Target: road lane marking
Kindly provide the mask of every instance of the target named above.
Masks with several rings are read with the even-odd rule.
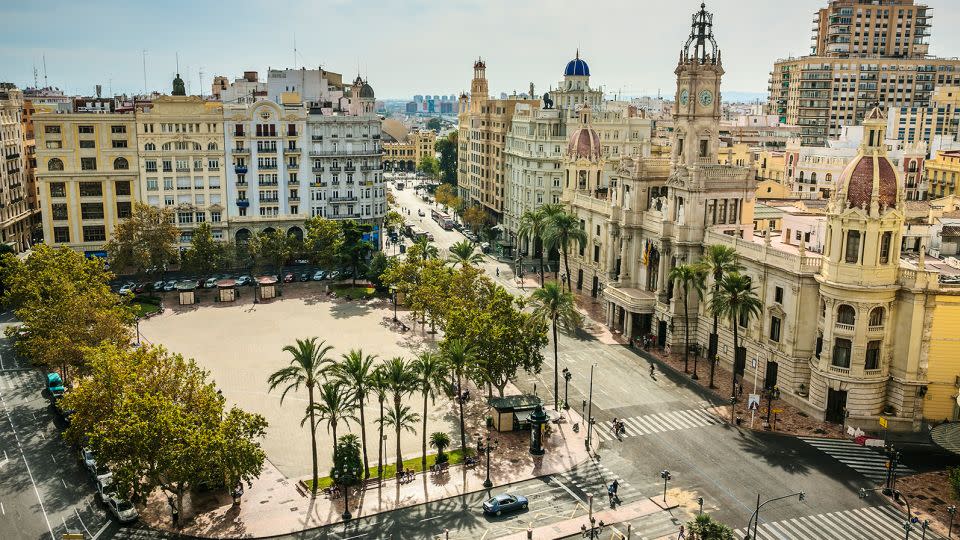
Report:
[[[64,487],[68,489],[66,484],[62,477],[60,478],[62,483]]]
[[[25,466],[27,470],[47,526],[51,539],[56,540],[41,497],[24,452],[19,440],[17,432],[9,412],[6,408],[4,398],[2,393],[0,393],[0,403],[3,403],[5,414],[10,425],[14,435]]]
[[[74,511],[84,530],[88,536],[90,536],[90,532],[87,528],[82,519],[77,509],[75,508],[74,507]]]
[[[51,458],[55,465],[57,463],[54,455],[51,454],[50,456]]]
[[[2,502],[0,502],[0,514],[5,515],[5,510]]]
[[[426,518],[419,520],[421,522],[431,521],[445,516],[441,515],[437,515],[437,516]]]
[[[550,478],[566,491],[575,500],[580,503],[585,502],[581,499],[570,489],[562,482],[551,475]]]
[[[110,526],[111,522],[109,519],[95,535],[93,535],[91,540],[97,540],[98,537]]]

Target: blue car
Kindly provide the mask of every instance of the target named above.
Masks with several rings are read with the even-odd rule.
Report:
[[[504,493],[493,497],[483,503],[483,509],[485,514],[490,514],[500,516],[503,512],[508,512],[527,509],[528,505],[528,501],[526,497]]]

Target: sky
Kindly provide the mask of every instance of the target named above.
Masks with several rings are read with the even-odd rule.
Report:
[[[147,89],[169,93],[177,65],[191,93],[199,93],[201,77],[205,94],[215,74],[236,78],[246,70],[257,70],[265,80],[267,68],[323,66],[352,80],[358,72],[368,79],[379,99],[409,99],[415,94],[458,94],[469,89],[474,59],[485,59],[491,93],[526,91],[532,81],[538,94],[561,81],[563,68],[578,49],[591,68],[591,85],[600,86],[609,94],[642,95],[671,94],[678,54],[690,31],[690,15],[699,9],[699,0],[520,0],[291,0],[214,2],[207,0],[48,0],[43,2],[0,0],[0,80],[32,87],[36,68],[40,85],[44,84],[44,57],[48,83],[71,94],[92,95],[96,84],[101,84],[105,93],[143,93],[145,49]],[[710,0],[706,8],[714,14],[714,34],[724,56],[724,92],[766,92],[768,75],[776,59],[809,53],[813,13],[828,0]],[[960,56],[960,22],[960,3],[955,0],[926,0],[934,13],[930,53],[939,56]]]

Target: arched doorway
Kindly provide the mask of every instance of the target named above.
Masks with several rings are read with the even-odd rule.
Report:
[[[242,228],[237,231],[235,235],[235,239],[237,244],[244,244],[248,243],[251,236],[251,232],[246,228]]]
[[[413,172],[414,170],[415,172],[415,163],[412,161],[408,161],[406,162],[407,166],[407,171]]]
[[[288,236],[291,236],[295,238],[299,241],[302,241],[304,236],[303,230],[299,226],[294,226],[289,228],[287,232]]]
[[[262,232],[262,233],[267,234],[273,234],[277,230],[272,227],[266,227]]]

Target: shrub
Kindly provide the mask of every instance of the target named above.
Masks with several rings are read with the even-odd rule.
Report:
[[[952,490],[954,498],[960,499],[960,467],[949,467],[948,470],[948,477]]]

